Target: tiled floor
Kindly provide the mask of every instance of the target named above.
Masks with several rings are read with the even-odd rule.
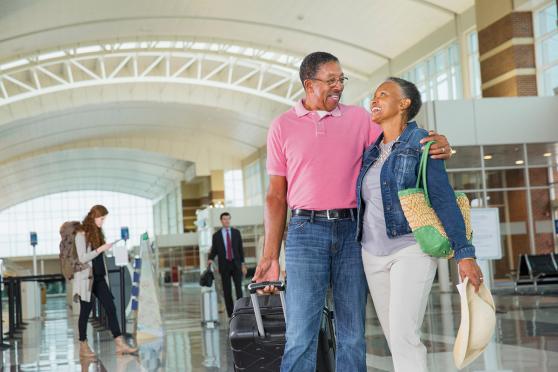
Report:
[[[165,335],[163,339],[142,345],[138,356],[115,357],[112,339],[109,331],[89,328],[89,339],[99,356],[98,360],[80,361],[75,326],[77,318],[65,309],[65,298],[49,298],[43,311],[41,320],[27,321],[27,326],[20,337],[11,342],[11,348],[3,352],[0,362],[0,370],[5,371],[213,371],[232,371],[231,355],[228,345],[226,322],[222,322],[222,329],[203,329],[200,324],[199,287],[164,287],[161,292],[161,310],[164,321]],[[558,371],[558,292],[553,292],[544,296],[532,295],[515,296],[508,292],[494,296],[498,310],[495,340],[485,353],[465,371],[482,371],[501,372],[514,371],[543,372]],[[460,317],[458,296],[451,294],[438,294],[434,289],[423,327],[423,338],[429,352],[429,371],[454,371],[452,355],[453,342]],[[369,303],[367,327],[367,362],[369,371],[391,371],[391,360],[390,355],[373,310]]]

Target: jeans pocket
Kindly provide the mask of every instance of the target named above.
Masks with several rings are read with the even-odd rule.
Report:
[[[305,218],[293,218],[289,221],[288,228],[289,230],[294,231],[300,231],[304,230],[304,226],[309,222],[309,219]]]

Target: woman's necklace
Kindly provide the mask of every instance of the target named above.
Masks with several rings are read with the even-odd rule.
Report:
[[[380,142],[379,148],[380,152],[379,156],[378,157],[372,166],[373,167],[378,167],[382,166],[385,161],[389,156],[392,150],[394,144],[398,141],[400,136],[399,135],[396,139],[388,143]]]
[[[373,165],[373,167],[378,167],[382,166],[385,161],[389,156],[391,152],[392,148],[394,144],[397,140],[387,143],[385,143],[381,142],[379,147],[380,153]]]

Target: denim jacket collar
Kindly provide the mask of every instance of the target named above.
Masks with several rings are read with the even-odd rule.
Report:
[[[401,134],[396,142],[403,142],[407,143],[414,130],[416,129],[418,125],[415,121],[411,121],[407,123],[407,125],[404,130]]]
[[[395,144],[402,143],[407,143],[414,129],[418,127],[417,123],[414,121],[410,121],[407,125],[404,130],[395,142]],[[375,148],[379,150],[380,143],[382,142],[384,137],[384,133],[382,132],[378,137],[374,144],[370,147],[370,149]]]

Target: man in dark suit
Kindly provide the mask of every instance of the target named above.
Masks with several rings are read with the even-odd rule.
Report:
[[[241,284],[243,275],[246,275],[246,267],[244,263],[244,255],[242,238],[239,230],[230,227],[231,216],[228,212],[224,212],[220,216],[222,227],[220,230],[213,234],[212,241],[212,246],[209,255],[208,266],[212,264],[215,256],[218,256],[218,269],[222,278],[223,292],[227,313],[230,319],[232,315],[233,309],[231,278],[234,282],[236,293],[236,299],[242,298],[242,288]]]

